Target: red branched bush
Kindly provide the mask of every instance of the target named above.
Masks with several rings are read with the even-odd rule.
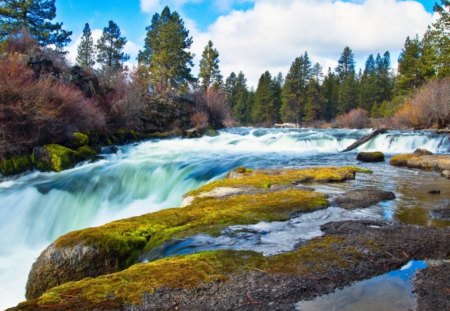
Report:
[[[226,93],[222,90],[218,88],[214,87],[209,87],[206,92],[200,91],[195,94],[195,100],[200,111],[208,113],[209,119],[209,123],[215,128],[219,128],[231,123],[231,113],[228,99]]]
[[[365,110],[360,108],[352,110],[351,111],[345,114],[338,116],[335,121],[334,125],[335,127],[346,128],[353,128],[357,129],[370,127],[369,113]]]
[[[56,81],[50,77],[42,77],[38,80],[34,79],[32,70],[28,69],[19,56],[11,56],[5,59],[0,59],[0,157],[27,152],[34,146],[49,142],[62,142],[66,136],[74,131],[86,131],[101,127],[105,124],[104,115],[96,108],[95,103],[85,98],[81,92],[61,82]]]
[[[406,101],[402,108],[398,111],[395,117],[399,124],[405,127],[424,128],[429,128],[434,127],[441,128],[450,125],[450,78],[444,78],[446,79],[432,81],[419,90],[411,99]]]

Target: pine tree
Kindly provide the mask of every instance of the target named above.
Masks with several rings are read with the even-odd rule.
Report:
[[[357,107],[358,101],[358,81],[355,70],[355,65],[354,56],[352,51],[349,47],[345,47],[338,62],[338,67],[336,68],[336,72],[339,78],[340,83],[338,104],[337,107],[337,111],[340,113],[345,113]]]
[[[81,41],[78,47],[78,53],[76,61],[81,67],[86,68],[92,68],[95,64],[95,57],[94,44],[90,27],[87,22],[83,30],[83,34],[81,38]]]
[[[219,87],[223,84],[223,78],[220,72],[219,65],[219,54],[217,49],[213,48],[213,44],[212,41],[209,41],[203,52],[201,62],[200,60],[199,77],[201,80],[201,85],[204,90],[207,90],[210,86]]]
[[[378,93],[377,98],[378,103],[386,102],[391,101],[392,97],[394,81],[394,78],[391,67],[390,53],[387,50],[383,55],[383,57],[377,56],[376,64],[377,86]]]
[[[258,86],[255,95],[254,108],[253,106],[252,116],[253,122],[260,124],[271,125],[277,121],[276,108],[275,109],[276,101],[274,94],[272,76],[267,70],[259,79]]]
[[[102,68],[109,76],[113,75],[119,71],[123,70],[123,63],[129,59],[129,55],[125,54],[123,51],[124,47],[128,40],[124,37],[121,37],[121,33],[120,29],[118,25],[112,21],[109,21],[108,27],[104,28],[101,38],[98,41],[96,47],[98,52],[97,57],[97,61],[102,64]]]
[[[289,72],[286,76],[281,96],[282,101],[281,110],[281,117],[284,122],[294,122],[298,124],[301,122],[304,111],[307,85],[312,76],[313,72],[311,68],[311,64],[307,52],[305,54],[295,59],[290,68]]]
[[[324,109],[323,108],[324,101],[321,95],[321,89],[319,81],[312,77],[309,82],[307,87],[306,94],[305,114],[304,121],[307,122],[312,122],[321,118]]]
[[[62,51],[63,47],[70,43],[72,32],[62,29],[63,23],[50,23],[56,16],[55,0],[4,0],[0,2],[0,41],[4,40],[9,35],[14,35],[25,29],[41,46],[54,45],[58,51]]]
[[[235,104],[235,99],[236,89],[237,77],[235,73],[236,72],[231,72],[231,74],[226,78],[224,87],[225,91],[226,92],[230,102],[230,106],[233,110],[233,108]]]
[[[338,66],[336,69],[336,71],[341,82],[345,80],[346,77],[353,75],[355,75],[355,66],[354,55],[352,51],[349,47],[345,47],[338,62]]]
[[[226,86],[227,94],[229,94],[230,105],[232,109],[233,118],[238,121],[242,124],[247,124],[251,122],[252,102],[249,101],[250,94],[247,89],[247,80],[242,72],[238,72],[240,73],[236,76],[233,72],[227,80]]]
[[[321,96],[323,99],[323,114],[322,118],[328,121],[330,121],[336,117],[339,95],[339,78],[332,71],[329,67],[328,73],[324,79],[321,89]]]
[[[442,78],[450,76],[450,0],[441,0],[441,5],[435,4],[434,11],[440,16],[435,23],[429,29],[425,37],[428,37],[431,45],[435,54],[434,68],[439,78]]]
[[[192,46],[192,37],[189,37],[189,32],[185,27],[184,22],[176,11],[172,12],[166,5],[161,14],[154,14],[151,25],[146,28],[147,32],[147,36],[145,42],[145,49],[139,53],[139,62],[149,66],[153,82],[157,89],[163,92],[175,90],[182,91],[186,90],[188,83],[196,80],[191,73],[191,68],[193,65],[193,55],[187,51]]]
[[[409,93],[423,85],[427,78],[423,74],[421,56],[422,58],[422,43],[417,36],[413,39],[410,39],[410,37],[407,37],[402,51],[399,58],[398,74],[396,86],[396,95],[404,95]]]
[[[378,102],[378,95],[377,76],[376,63],[375,59],[371,53],[368,58],[366,62],[364,71],[361,79],[360,96],[359,104],[358,106],[368,111],[371,111],[372,106]],[[379,53],[377,57],[377,63],[379,58]]]

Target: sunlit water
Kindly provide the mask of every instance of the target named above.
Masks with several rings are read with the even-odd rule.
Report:
[[[41,251],[57,237],[72,230],[99,225],[115,220],[147,213],[180,205],[183,194],[213,179],[221,178],[228,171],[239,166],[259,168],[357,164],[355,152],[338,153],[362,136],[368,134],[370,130],[255,129],[241,128],[222,131],[219,136],[187,139],[154,140],[132,145],[122,146],[117,154],[105,155],[105,159],[91,164],[83,164],[76,168],[59,173],[44,173],[34,172],[18,177],[3,180],[0,185],[0,308],[14,305],[24,299],[24,288],[30,267]],[[202,243],[204,248],[213,248],[209,244],[221,244],[236,245],[236,249],[253,249],[269,254],[290,249],[297,243],[320,233],[317,229],[321,223],[333,220],[369,218],[395,218],[406,222],[427,225],[448,225],[428,219],[428,209],[449,203],[450,189],[442,189],[443,179],[435,174],[393,168],[385,164],[362,165],[374,170],[374,175],[360,175],[356,181],[324,187],[321,191],[340,193],[348,189],[373,184],[381,188],[395,192],[399,198],[395,201],[362,211],[347,212],[334,208],[299,217],[286,223],[258,224],[251,228],[230,228],[230,230],[241,230],[242,234],[253,232],[253,236],[221,242]],[[417,148],[425,148],[434,152],[449,153],[449,138],[433,134],[390,132],[363,146],[358,150],[379,150],[389,154],[413,151]],[[424,192],[424,185],[441,188],[442,195],[432,198]],[[414,198],[421,195],[431,204],[419,204]],[[286,240],[282,243],[278,243],[281,237]]]

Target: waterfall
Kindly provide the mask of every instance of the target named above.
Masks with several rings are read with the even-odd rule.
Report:
[[[73,169],[58,173],[34,172],[0,181],[0,290],[0,308],[10,307],[23,300],[25,283],[31,265],[42,250],[59,236],[73,230],[99,225],[112,221],[180,205],[183,194],[211,180],[222,177],[228,171],[239,166],[247,166],[255,168],[276,167],[292,167],[318,165],[343,165],[356,163],[354,153],[338,154],[346,147],[361,137],[368,134],[371,130],[313,129],[264,129],[238,128],[221,131],[219,136],[190,139],[153,140],[120,147],[118,154],[105,154],[104,159],[93,163],[84,163]],[[448,137],[419,132],[405,133],[394,131],[381,135],[372,141],[360,147],[359,150],[378,150],[388,153],[411,152],[418,148],[425,148],[433,152],[448,153],[450,149]]]

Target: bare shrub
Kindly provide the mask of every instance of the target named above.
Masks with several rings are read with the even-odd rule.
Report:
[[[148,104],[148,95],[141,85],[134,81],[130,82],[123,78],[121,79],[117,79],[114,88],[114,96],[111,101],[110,120],[110,126],[117,129],[124,128],[135,130],[142,131],[144,127],[144,118],[146,107]]]
[[[407,127],[422,128],[428,128],[432,127],[443,128],[450,124],[450,78],[444,78],[446,79],[432,81],[419,90],[412,98],[406,101],[401,109],[396,113],[395,118],[399,124]]]
[[[31,52],[35,52],[39,50],[39,46],[35,39],[30,35],[26,28],[22,29],[22,30],[12,34],[8,36],[3,45],[2,52],[9,54],[17,53],[22,54],[27,54]]]
[[[212,127],[216,128],[220,128],[232,123],[231,114],[229,103],[227,96],[225,92],[219,88],[215,87],[209,87],[206,92],[200,91],[197,92],[194,97],[199,111],[208,113],[209,118],[209,122]]]
[[[335,122],[334,123],[334,127],[347,128],[353,128],[358,129],[370,127],[369,113],[365,110],[360,108],[352,110],[351,111],[345,114],[341,115],[337,117]]]
[[[193,125],[196,129],[201,130],[207,129],[209,125],[208,122],[208,118],[209,120],[207,113],[200,111],[196,111],[191,117],[191,121]]]
[[[85,98],[80,91],[74,89],[68,85],[57,81],[50,77],[35,80],[33,71],[27,68],[19,56],[10,56],[9,58],[0,60],[0,133],[0,157],[12,154],[16,154],[28,151],[34,146],[49,142],[60,142],[64,140],[66,135],[76,130],[86,131],[104,126],[105,122],[104,116],[96,107],[94,102]]]

